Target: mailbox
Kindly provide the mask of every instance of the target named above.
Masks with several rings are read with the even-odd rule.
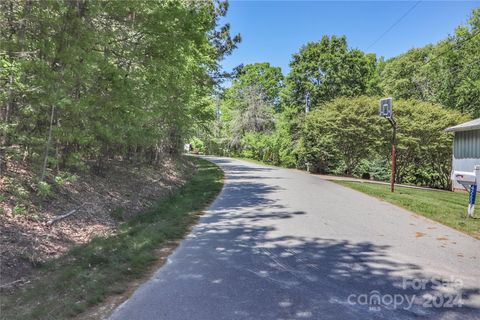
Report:
[[[454,180],[461,184],[465,187],[470,186],[476,184],[476,176],[475,172],[455,171],[454,171],[452,175],[452,180]]]
[[[469,191],[469,204],[467,212],[469,217],[473,217],[476,198],[477,188],[480,183],[480,165],[476,165],[473,172],[453,171],[452,176],[452,180],[456,180],[459,184],[463,185],[466,190]]]

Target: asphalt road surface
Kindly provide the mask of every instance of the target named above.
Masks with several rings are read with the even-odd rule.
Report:
[[[164,319],[168,320],[265,319],[480,319],[480,241],[437,223],[387,203],[300,171],[263,166],[227,158],[205,157],[222,167],[226,174],[225,186],[218,198],[208,209],[198,224],[151,279],[136,290],[131,298],[115,310],[109,319]]]

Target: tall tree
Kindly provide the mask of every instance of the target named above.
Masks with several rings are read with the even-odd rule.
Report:
[[[291,70],[286,79],[290,104],[296,105],[299,108],[304,105],[308,95],[311,105],[314,106],[339,96],[355,96],[363,94],[366,92],[369,80],[372,75],[371,65],[372,59],[359,50],[348,48],[346,36],[323,36],[319,42],[311,42],[302,47],[298,53],[294,54],[290,64]]]
[[[231,52],[240,40],[239,36],[231,37],[228,25],[219,25],[220,17],[226,14],[228,2],[214,0],[194,2],[185,0],[151,1],[144,0],[106,1],[69,0],[63,1],[35,1],[5,0],[0,3],[0,55],[1,70],[0,113],[2,122],[0,129],[2,159],[22,156],[37,167],[39,176],[43,176],[46,170],[72,166],[81,167],[93,162],[99,173],[109,158],[123,157],[157,161],[163,156],[175,156],[179,151],[183,141],[192,131],[194,124],[208,121],[209,98],[219,77],[218,61]],[[0,167],[5,167],[5,160],[1,160]]]
[[[238,91],[243,89],[241,88],[252,87],[257,87],[257,89],[261,90],[264,97],[266,99],[277,108],[279,108],[280,102],[280,92],[283,86],[284,78],[280,67],[274,67],[265,62],[263,63],[258,63],[250,64],[237,68],[235,77],[232,84],[232,91]]]
[[[222,121],[225,135],[228,135],[230,140],[229,145],[237,148],[241,145],[241,141],[246,133],[253,132],[257,133],[268,132],[273,129],[274,115],[280,108],[280,92],[283,86],[283,76],[280,68],[271,66],[269,63],[257,63],[238,67],[235,74],[231,87],[226,90],[223,98],[222,107]]]
[[[474,9],[467,25],[458,27],[452,35],[436,44],[410,50],[406,53],[388,60],[381,71],[381,86],[385,94],[391,95],[396,98],[413,98],[441,104],[448,107],[476,117],[480,117],[480,9]]]

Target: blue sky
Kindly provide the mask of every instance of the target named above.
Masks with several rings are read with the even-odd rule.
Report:
[[[242,63],[268,62],[275,66],[280,66],[285,75],[288,71],[288,65],[292,54],[298,51],[301,46],[310,41],[317,41],[324,35],[346,35],[349,46],[389,58],[404,52],[413,47],[420,47],[430,43],[435,43],[453,33],[456,26],[466,22],[472,9],[480,6],[480,1],[422,1],[417,5],[394,27],[380,40],[375,45],[371,45],[418,1],[354,1],[350,2],[344,1],[331,2],[323,1],[247,1],[231,0],[228,15],[220,22],[231,24],[232,34],[241,33],[242,42],[232,55],[225,58],[222,62],[224,69],[228,71]]]

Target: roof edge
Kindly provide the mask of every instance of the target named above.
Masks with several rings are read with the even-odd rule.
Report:
[[[443,131],[447,132],[451,132],[468,131],[480,129],[480,118],[478,118],[458,125],[447,128]]]

